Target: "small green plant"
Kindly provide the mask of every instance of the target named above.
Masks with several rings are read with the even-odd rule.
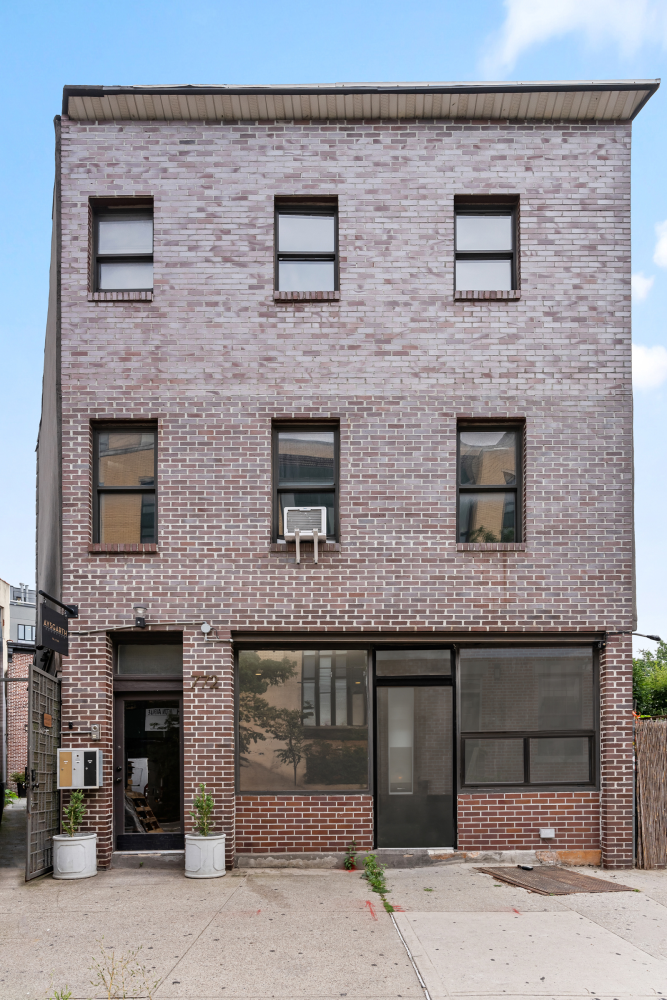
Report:
[[[132,998],[144,997],[153,1000],[160,981],[147,978],[149,971],[137,958],[142,946],[131,950],[126,954],[117,956],[114,948],[105,948],[103,938],[98,941],[101,954],[100,958],[94,960],[89,968],[94,974],[95,978],[90,981],[93,986],[103,991],[95,994],[110,1000],[128,1000]]]
[[[378,863],[375,855],[371,854],[364,857],[364,872],[361,877],[367,880],[373,891],[379,894],[382,900],[383,905],[386,911],[391,913],[394,909],[385,897],[388,890],[384,873],[387,866]]]
[[[8,788],[5,788],[4,797],[4,806],[10,805],[14,801],[18,800],[18,796],[15,792]]]
[[[80,826],[86,811],[86,807],[84,803],[84,792],[81,790],[75,790],[71,792],[68,804],[63,811],[63,830],[71,837],[75,836]]]
[[[195,796],[193,802],[194,810],[190,812],[190,816],[195,820],[195,828],[200,835],[207,836],[212,832],[212,821],[211,816],[214,806],[214,801],[210,793],[206,793],[206,786],[203,782],[199,784],[200,795]]]
[[[47,1000],[72,1000],[73,994],[68,986],[64,986],[61,990],[55,989],[52,994]]]
[[[351,843],[348,846],[344,859],[344,869],[350,871],[356,870],[357,848],[356,840],[353,839]]]
[[[433,889],[431,888],[424,888],[424,891],[427,892],[433,892]]]
[[[11,781],[17,784],[25,784],[25,772],[15,772],[11,774]]]

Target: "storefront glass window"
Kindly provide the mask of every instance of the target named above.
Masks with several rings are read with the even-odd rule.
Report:
[[[460,655],[461,729],[462,781],[464,785],[525,784],[592,784],[594,779],[595,723],[595,689],[593,652],[590,646],[566,649],[548,648],[463,649]]]
[[[355,790],[368,788],[367,653],[359,650],[244,650],[239,653],[239,784],[240,791]]]

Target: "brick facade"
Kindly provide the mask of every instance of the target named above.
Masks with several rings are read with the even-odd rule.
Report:
[[[373,845],[373,798],[369,795],[319,795],[299,796],[295,795],[255,796],[245,794],[236,797],[236,848],[238,853],[344,852],[352,840],[356,840],[359,850],[370,850]]]
[[[297,641],[311,635],[345,637],[348,647],[376,636],[453,639],[534,636],[535,640],[632,628],[632,441],[630,345],[630,125],[626,122],[575,124],[427,121],[226,123],[160,122],[82,122],[61,118],[62,594],[81,606],[69,657],[63,660],[63,719],[102,723],[104,752],[112,749],[112,672],[107,628],[132,627],[132,604],[146,603],[149,621],[184,630],[185,816],[198,782],[204,779],[216,797],[218,822],[228,833],[228,851],[342,850],[354,831],[361,846],[371,844],[372,799],[364,795],[234,796],[233,643],[241,639]],[[603,849],[612,867],[632,863],[630,644],[613,639],[602,659],[602,791],[464,795],[459,798],[460,847],[535,847],[535,827],[547,816],[570,847]],[[325,546],[315,567],[308,545],[301,563],[271,539],[271,421],[297,418],[340,421],[340,544]],[[525,540],[514,545],[456,545],[456,425],[460,418],[518,419],[526,423]],[[91,535],[91,421],[154,420],[158,428],[158,544],[104,552]],[[273,296],[273,197],[318,194],[339,198],[341,290],[337,300],[281,300]],[[453,290],[453,196],[492,193],[520,195],[521,290],[508,298],[455,297]],[[155,204],[155,292],[149,299],[102,301],[88,295],[88,198],[115,195],[152,196]],[[112,844],[110,785],[90,797],[89,825],[100,833],[100,864],[108,864]],[[215,690],[193,689],[192,671],[209,671],[219,680]],[[211,622],[222,642],[204,641],[199,623]]]
[[[14,682],[6,684],[7,751],[7,786],[16,791],[14,784],[10,780],[12,773],[24,771],[28,761],[28,684]],[[33,652],[24,652],[14,651],[7,672],[7,677],[27,677],[33,658]]]

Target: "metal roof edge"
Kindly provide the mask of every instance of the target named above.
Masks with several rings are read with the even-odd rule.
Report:
[[[67,115],[67,102],[70,96],[97,97],[126,94],[213,95],[316,94],[329,95],[352,94],[385,94],[392,93],[415,94],[441,93],[445,94],[484,93],[523,93],[542,92],[628,90],[645,89],[649,92],[635,114],[658,89],[661,82],[660,78],[642,80],[559,81],[447,83],[352,83],[296,85],[144,85],[131,86],[79,85],[64,85],[62,113]]]

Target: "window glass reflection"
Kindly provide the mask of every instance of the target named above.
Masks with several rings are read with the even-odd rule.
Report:
[[[461,430],[459,435],[460,447],[460,481],[462,485],[489,485],[510,486],[516,484],[517,462],[517,443],[518,435],[516,431],[487,431]]]
[[[471,543],[489,543],[500,542],[507,543],[515,541],[516,529],[515,493],[496,492],[460,492],[459,497],[459,541]]]
[[[334,492],[294,491],[296,492],[280,492],[279,497],[278,526],[278,537],[284,537],[284,526],[283,511],[285,507],[327,507],[327,524],[326,533],[328,538],[335,538],[334,497]]]
[[[155,539],[155,495],[143,493],[99,493],[99,541],[107,543],[153,543]]]
[[[98,224],[98,254],[103,255],[118,255],[149,254],[153,253],[153,218],[140,219],[100,218]]]
[[[155,456],[155,432],[122,431],[99,432],[99,465],[98,486],[144,486],[154,484]]]
[[[153,286],[153,262],[99,262],[99,287],[100,291],[109,290],[151,290]]]
[[[524,741],[520,739],[469,739],[464,740],[465,764],[465,784],[503,783],[508,784],[522,784],[524,780]]]
[[[240,789],[246,791],[274,791],[300,789],[358,789],[368,787],[368,731],[365,651],[353,650],[244,650],[239,653],[239,705]]]
[[[296,482],[334,484],[334,431],[305,432],[301,431],[280,431],[278,435],[279,469],[278,473],[279,483],[298,483]]]

